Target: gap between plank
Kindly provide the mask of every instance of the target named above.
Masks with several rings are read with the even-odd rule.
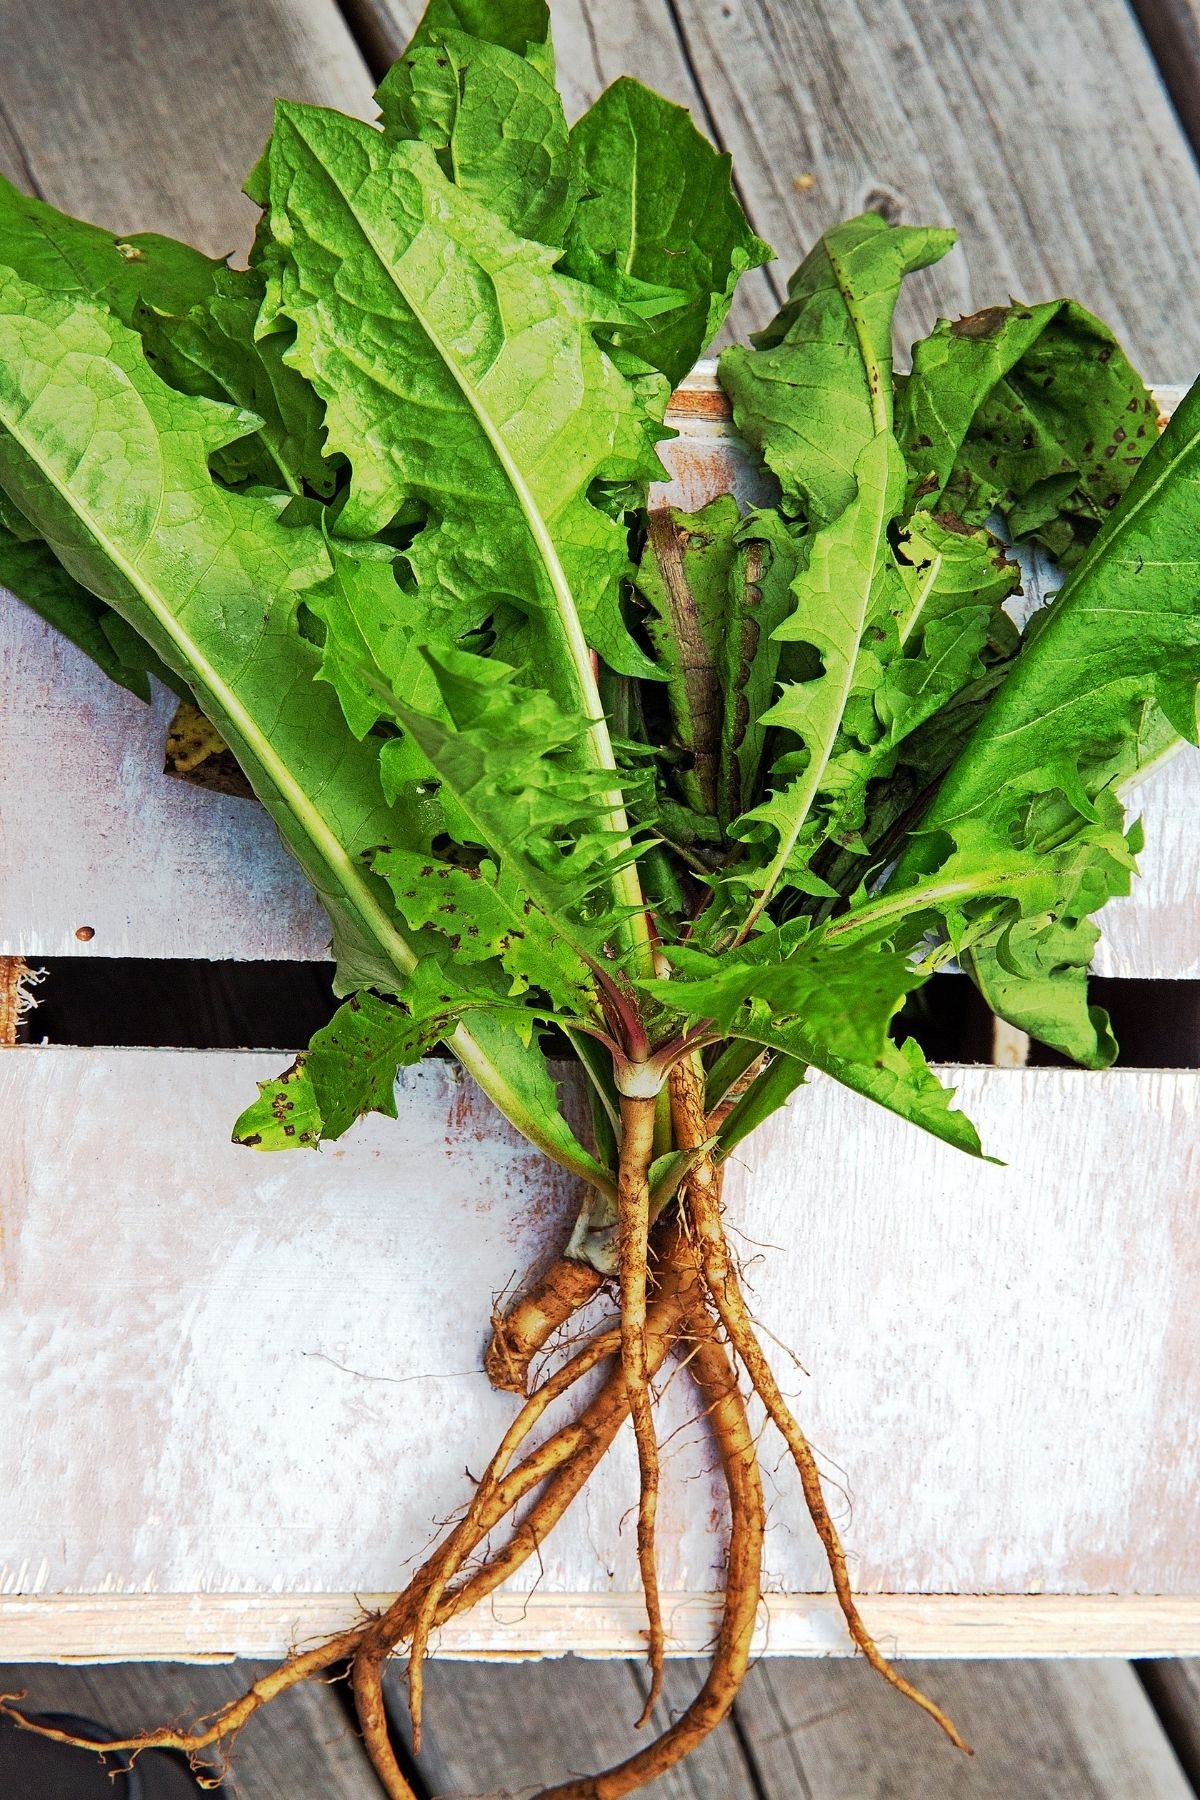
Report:
[[[1194,1792],[1200,1795],[1200,1727],[1195,1715],[1195,1695],[1186,1683],[1186,1663],[1176,1659],[1131,1661],[1130,1666],[1138,1679],[1161,1728]]]
[[[1179,122],[1195,156],[1200,160],[1200,17],[1193,0],[1130,0],[1131,9],[1144,37]]]
[[[381,80],[391,63],[385,28],[380,24],[379,9],[371,0],[333,0],[334,9],[342,17],[348,32],[375,82]]]
[[[685,66],[698,97],[698,104],[706,130],[721,154],[729,154],[728,147],[714,111],[710,104],[704,87],[700,69],[692,51],[677,0],[663,0]],[[747,195],[732,165],[731,158],[731,185],[753,230],[758,230],[752,214]],[[761,271],[776,306],[782,306],[785,293],[773,271],[772,265],[768,262]]]

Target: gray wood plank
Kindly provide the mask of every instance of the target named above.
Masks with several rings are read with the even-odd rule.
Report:
[[[418,1764],[431,1794],[456,1797],[518,1794],[570,1774],[591,1772],[623,1759],[647,1741],[647,1733],[633,1730],[644,1699],[643,1668],[634,1662],[600,1662],[572,1658],[514,1665],[431,1662],[426,1671],[425,1743]],[[651,1800],[739,1800],[753,1793],[752,1775],[731,1723],[719,1727],[681,1766],[641,1790]],[[669,1662],[652,1729],[661,1731],[681,1712],[704,1677],[704,1662]],[[392,1675],[388,1692],[397,1723],[406,1719],[407,1697],[402,1677]]]
[[[0,88],[0,164],[13,179],[63,208],[122,230],[157,230],[188,238],[213,255],[244,249],[256,214],[239,190],[268,133],[274,95],[318,101],[369,114],[372,81],[333,0],[207,0],[200,7],[174,0],[50,0],[33,8],[22,0],[0,0],[0,39],[4,46]]]
[[[1200,1793],[1200,1659],[1150,1659],[1137,1664],[1137,1672],[1162,1727],[1166,1733],[1183,1768],[1194,1788]]]
[[[256,1715],[239,1735],[225,1786],[230,1800],[376,1800],[381,1790],[336,1693],[328,1686],[314,1682],[293,1689]],[[227,1665],[203,1666],[153,1663],[86,1666],[0,1665],[0,1682],[7,1691],[27,1689],[30,1704],[42,1711],[73,1711],[120,1731],[134,1731],[177,1719],[184,1721],[215,1710],[273,1666],[267,1663],[241,1662]],[[199,1791],[181,1780],[180,1796]]]
[[[701,72],[707,102],[733,155],[754,219],[788,270],[821,229],[868,204],[905,219],[958,225],[964,245],[935,270],[915,279],[898,323],[902,334],[927,329],[936,310],[954,314],[1016,294],[1031,299],[1072,292],[1110,320],[1157,379],[1186,379],[1200,364],[1200,316],[1193,302],[1200,263],[1200,176],[1135,21],[1122,0],[997,0],[986,8],[939,0],[918,8],[903,0],[813,0],[802,8],[764,0],[679,0],[676,10],[691,67]],[[656,71],[635,53],[630,67],[653,80]],[[607,33],[609,9],[595,9]]]
[[[1192,1792],[1133,1670],[1125,1663],[1104,1661],[923,1662],[902,1666],[947,1709],[975,1747],[973,1760],[958,1755],[925,1717],[859,1663],[768,1658],[753,1668],[737,1704],[739,1723],[751,1741],[762,1800],[884,1800],[918,1794],[925,1800],[962,1800],[983,1794],[992,1800],[1149,1800],[1190,1800]]]

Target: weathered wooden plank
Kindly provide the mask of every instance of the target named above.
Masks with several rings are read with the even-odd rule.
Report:
[[[772,1659],[753,1668],[738,1702],[739,1719],[751,1739],[764,1800],[883,1800],[898,1794],[920,1794],[923,1800],[960,1800],[985,1792],[989,1800],[1130,1800],[1190,1800],[1192,1791],[1132,1669],[1118,1662],[915,1663],[904,1670],[943,1705],[971,1741],[976,1754],[971,1762],[955,1753],[921,1715],[859,1665]]]
[[[332,1688],[314,1681],[291,1690],[255,1716],[237,1738],[233,1768],[226,1790],[230,1800],[367,1800],[379,1791],[365,1752]],[[196,1718],[215,1711],[268,1671],[269,1664],[242,1663],[210,1668],[153,1663],[124,1663],[90,1666],[0,1665],[0,1687],[9,1692],[25,1688],[37,1709],[81,1714],[120,1733],[138,1731],[169,1720]],[[138,1764],[149,1777],[159,1759],[152,1753]],[[180,1781],[180,1795],[197,1795],[196,1785]]]
[[[250,801],[209,792],[163,776],[163,745],[175,698],[159,688],[151,708],[112,684],[69,643],[0,589],[0,954],[316,959],[329,956],[329,922],[265,813]]]
[[[976,1761],[966,1765],[859,1662],[771,1659],[752,1668],[738,1703],[739,1726],[754,1747],[752,1772],[730,1722],[711,1735],[683,1766],[645,1790],[655,1800],[726,1800],[754,1793],[762,1800],[878,1800],[899,1790],[942,1800],[975,1794],[982,1776],[990,1800],[1021,1800],[1033,1790],[1041,1800],[1181,1800],[1191,1792],[1132,1670],[1118,1662],[907,1664],[905,1669],[943,1701],[974,1740]],[[641,1692],[636,1666],[570,1660],[508,1667],[431,1663],[426,1675],[425,1750],[417,1765],[430,1793],[516,1793],[568,1772],[613,1762],[639,1742],[631,1727]],[[376,1790],[363,1752],[334,1693],[321,1683],[294,1690],[260,1714],[238,1738],[228,1785],[238,1800],[362,1800]],[[122,1730],[214,1710],[268,1667],[244,1662],[221,1668],[152,1664],[70,1667],[36,1664],[0,1666],[3,1689],[25,1688],[39,1708],[79,1713]],[[701,1662],[667,1665],[662,1721],[682,1708],[703,1675]],[[398,1717],[403,1711],[402,1681],[392,1678]],[[1168,1680],[1189,1665],[1156,1665]]]
[[[729,1720],[679,1768],[644,1790],[656,1800],[796,1800],[881,1800],[903,1792],[931,1800],[957,1800],[985,1789],[989,1800],[1082,1800],[1184,1800],[1192,1794],[1134,1671],[1117,1661],[906,1663],[906,1672],[940,1700],[972,1740],[977,1758],[970,1764],[861,1662],[771,1658],[752,1667],[736,1706],[737,1730]],[[575,1662],[480,1668],[429,1666],[425,1717],[435,1748],[420,1758],[420,1770],[434,1793],[517,1793],[581,1769],[605,1766],[631,1753],[641,1739],[630,1729],[641,1691],[635,1667]],[[660,1727],[685,1707],[703,1677],[706,1664],[668,1664]],[[401,1680],[395,1679],[398,1711],[403,1707]]]
[[[1200,1792],[1200,1660],[1180,1658],[1142,1662],[1138,1666],[1138,1673],[1151,1703],[1193,1788]]]
[[[404,1074],[398,1124],[372,1119],[332,1153],[259,1159],[224,1142],[227,1123],[277,1059],[244,1055],[18,1049],[0,1055],[5,1306],[0,1314],[0,1405],[10,1426],[0,1447],[0,1588],[12,1593],[383,1592],[466,1493],[462,1472],[502,1431],[513,1403],[488,1389],[477,1366],[491,1295],[559,1240],[575,1198],[446,1063]],[[1200,1291],[1200,1248],[1191,1229],[1200,1074],[976,1069],[961,1071],[962,1098],[1005,1168],[978,1165],[820,1080],[748,1144],[730,1183],[730,1219],[749,1266],[756,1314],[812,1371],[805,1381],[782,1349],[772,1351],[828,1466],[856,1496],[848,1530],[864,1592],[1200,1594],[1192,1423],[1200,1404],[1200,1348],[1191,1325]],[[636,1486],[629,1444],[622,1439],[581,1516],[554,1537],[518,1587],[599,1598],[637,1593],[627,1506]],[[665,1395],[665,1430],[674,1432],[661,1531],[663,1589],[702,1596],[718,1588],[721,1548],[708,1527],[719,1498],[702,1427],[688,1427],[688,1384],[679,1379]],[[768,1591],[799,1596],[825,1588],[824,1564],[790,1479],[769,1462]],[[489,1647],[526,1608],[521,1594],[465,1626],[455,1645]],[[1135,1145],[1139,1180],[1117,1182]]]
[[[150,709],[100,676],[83,656],[0,590],[0,954],[319,960],[329,956],[329,924],[267,817],[251,803],[161,778],[162,743],[173,700],[161,691]],[[1193,898],[1200,889],[1200,754],[1188,748],[1136,796],[1148,843],[1134,897],[1108,908],[1096,968],[1103,975],[1200,978],[1200,918]],[[728,489],[750,504],[768,497],[764,479],[733,436],[711,365],[704,365],[681,391],[670,417],[680,435],[663,449],[673,480],[655,490],[655,500],[693,507]],[[1176,396],[1164,390],[1159,398],[1169,409]]]
[[[633,1729],[645,1698],[640,1669],[632,1662],[602,1663],[572,1659],[510,1666],[431,1663],[426,1671],[425,1744],[417,1764],[431,1793],[456,1795],[529,1792],[551,1781],[616,1763],[648,1739]],[[731,1723],[725,1722],[681,1766],[643,1789],[649,1800],[729,1800],[753,1793],[751,1773]],[[665,1672],[663,1699],[654,1716],[654,1728],[662,1731],[687,1703],[703,1678],[705,1664],[672,1662]],[[395,1714],[400,1719],[407,1704],[403,1678],[390,1678]]]
[[[215,256],[247,247],[256,212],[239,190],[270,129],[274,96],[330,103],[369,116],[372,82],[333,0],[254,0],[211,0],[202,7],[163,7],[154,0],[122,0],[122,5],[88,6],[73,0],[49,0],[35,9],[14,0],[0,0],[0,28],[4,44],[3,109],[8,138],[0,136],[0,163],[11,178],[59,206],[124,231],[155,230],[186,238]]]
[[[914,279],[897,319],[901,340],[928,329],[935,312],[954,314],[1016,294],[1030,300],[1070,292],[1110,320],[1139,359],[1168,379],[1182,379],[1200,364],[1200,319],[1192,302],[1200,266],[1200,176],[1133,17],[1123,0],[1063,0],[1049,8],[1028,0],[1001,0],[985,9],[939,0],[916,9],[905,0],[818,0],[801,8],[763,0],[682,0],[674,8],[692,69],[701,72],[706,99],[733,157],[755,221],[788,270],[821,229],[869,204],[906,219],[958,225],[964,245],[934,271]]]

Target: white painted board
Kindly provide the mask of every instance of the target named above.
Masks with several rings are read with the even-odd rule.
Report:
[[[449,1064],[429,1062],[402,1075],[399,1122],[372,1119],[325,1151],[259,1156],[228,1144],[228,1124],[278,1056],[28,1047],[0,1052],[0,1275],[0,1495],[0,1654],[33,1654],[39,1605],[66,1594],[124,1596],[108,1654],[140,1654],[168,1613],[185,1632],[188,1594],[223,1596],[217,1627],[231,1642],[157,1640],[160,1653],[263,1647],[324,1597],[325,1617],[356,1595],[387,1592],[457,1504],[514,1407],[477,1372],[492,1295],[559,1242],[576,1198]],[[1006,1167],[977,1164],[819,1078],[746,1145],[728,1183],[729,1218],[773,1360],[836,1484],[857,1583],[867,1595],[1088,1595],[1103,1614],[1093,1649],[1199,1647],[1200,1239],[1194,1230],[1200,1072],[957,1071],[963,1102]],[[592,1649],[620,1649],[637,1628],[632,1527],[635,1464],[628,1441],[515,1588],[569,1609],[526,1619],[526,1601],[501,1602],[453,1632],[455,1650],[514,1650],[592,1616]],[[671,1438],[660,1537],[663,1589],[677,1597],[681,1646],[695,1648],[720,1567],[719,1507],[702,1426]],[[795,1599],[826,1587],[820,1553],[785,1465],[768,1452],[768,1610],[781,1620],[774,1647],[837,1646],[827,1607]],[[940,1639],[936,1608],[907,1640],[911,1653],[997,1642],[959,1602]],[[1049,1620],[1034,1646],[1049,1655],[1080,1638]],[[667,1395],[667,1428],[686,1419],[687,1382],[677,1376]]]
[[[195,789],[162,775],[162,746],[173,700],[160,690],[151,709],[109,683],[80,653],[0,589],[0,955],[310,960],[328,956],[329,925],[266,815],[248,801]],[[1109,908],[1097,968],[1102,974],[1200,978],[1200,924],[1194,898],[1200,891],[1200,753],[1188,749],[1138,797],[1148,840],[1136,897]],[[680,435],[662,452],[674,478],[655,497],[693,508],[731,488],[748,502],[767,497],[762,478],[733,437],[711,365],[703,365],[680,391],[670,418]],[[1168,407],[1176,395],[1164,389],[1159,400]]]

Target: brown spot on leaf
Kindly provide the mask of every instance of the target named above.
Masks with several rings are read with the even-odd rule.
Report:
[[[988,338],[999,332],[1008,316],[1010,309],[1002,306],[992,306],[962,317],[950,324],[950,334],[960,338],[976,339]]]

